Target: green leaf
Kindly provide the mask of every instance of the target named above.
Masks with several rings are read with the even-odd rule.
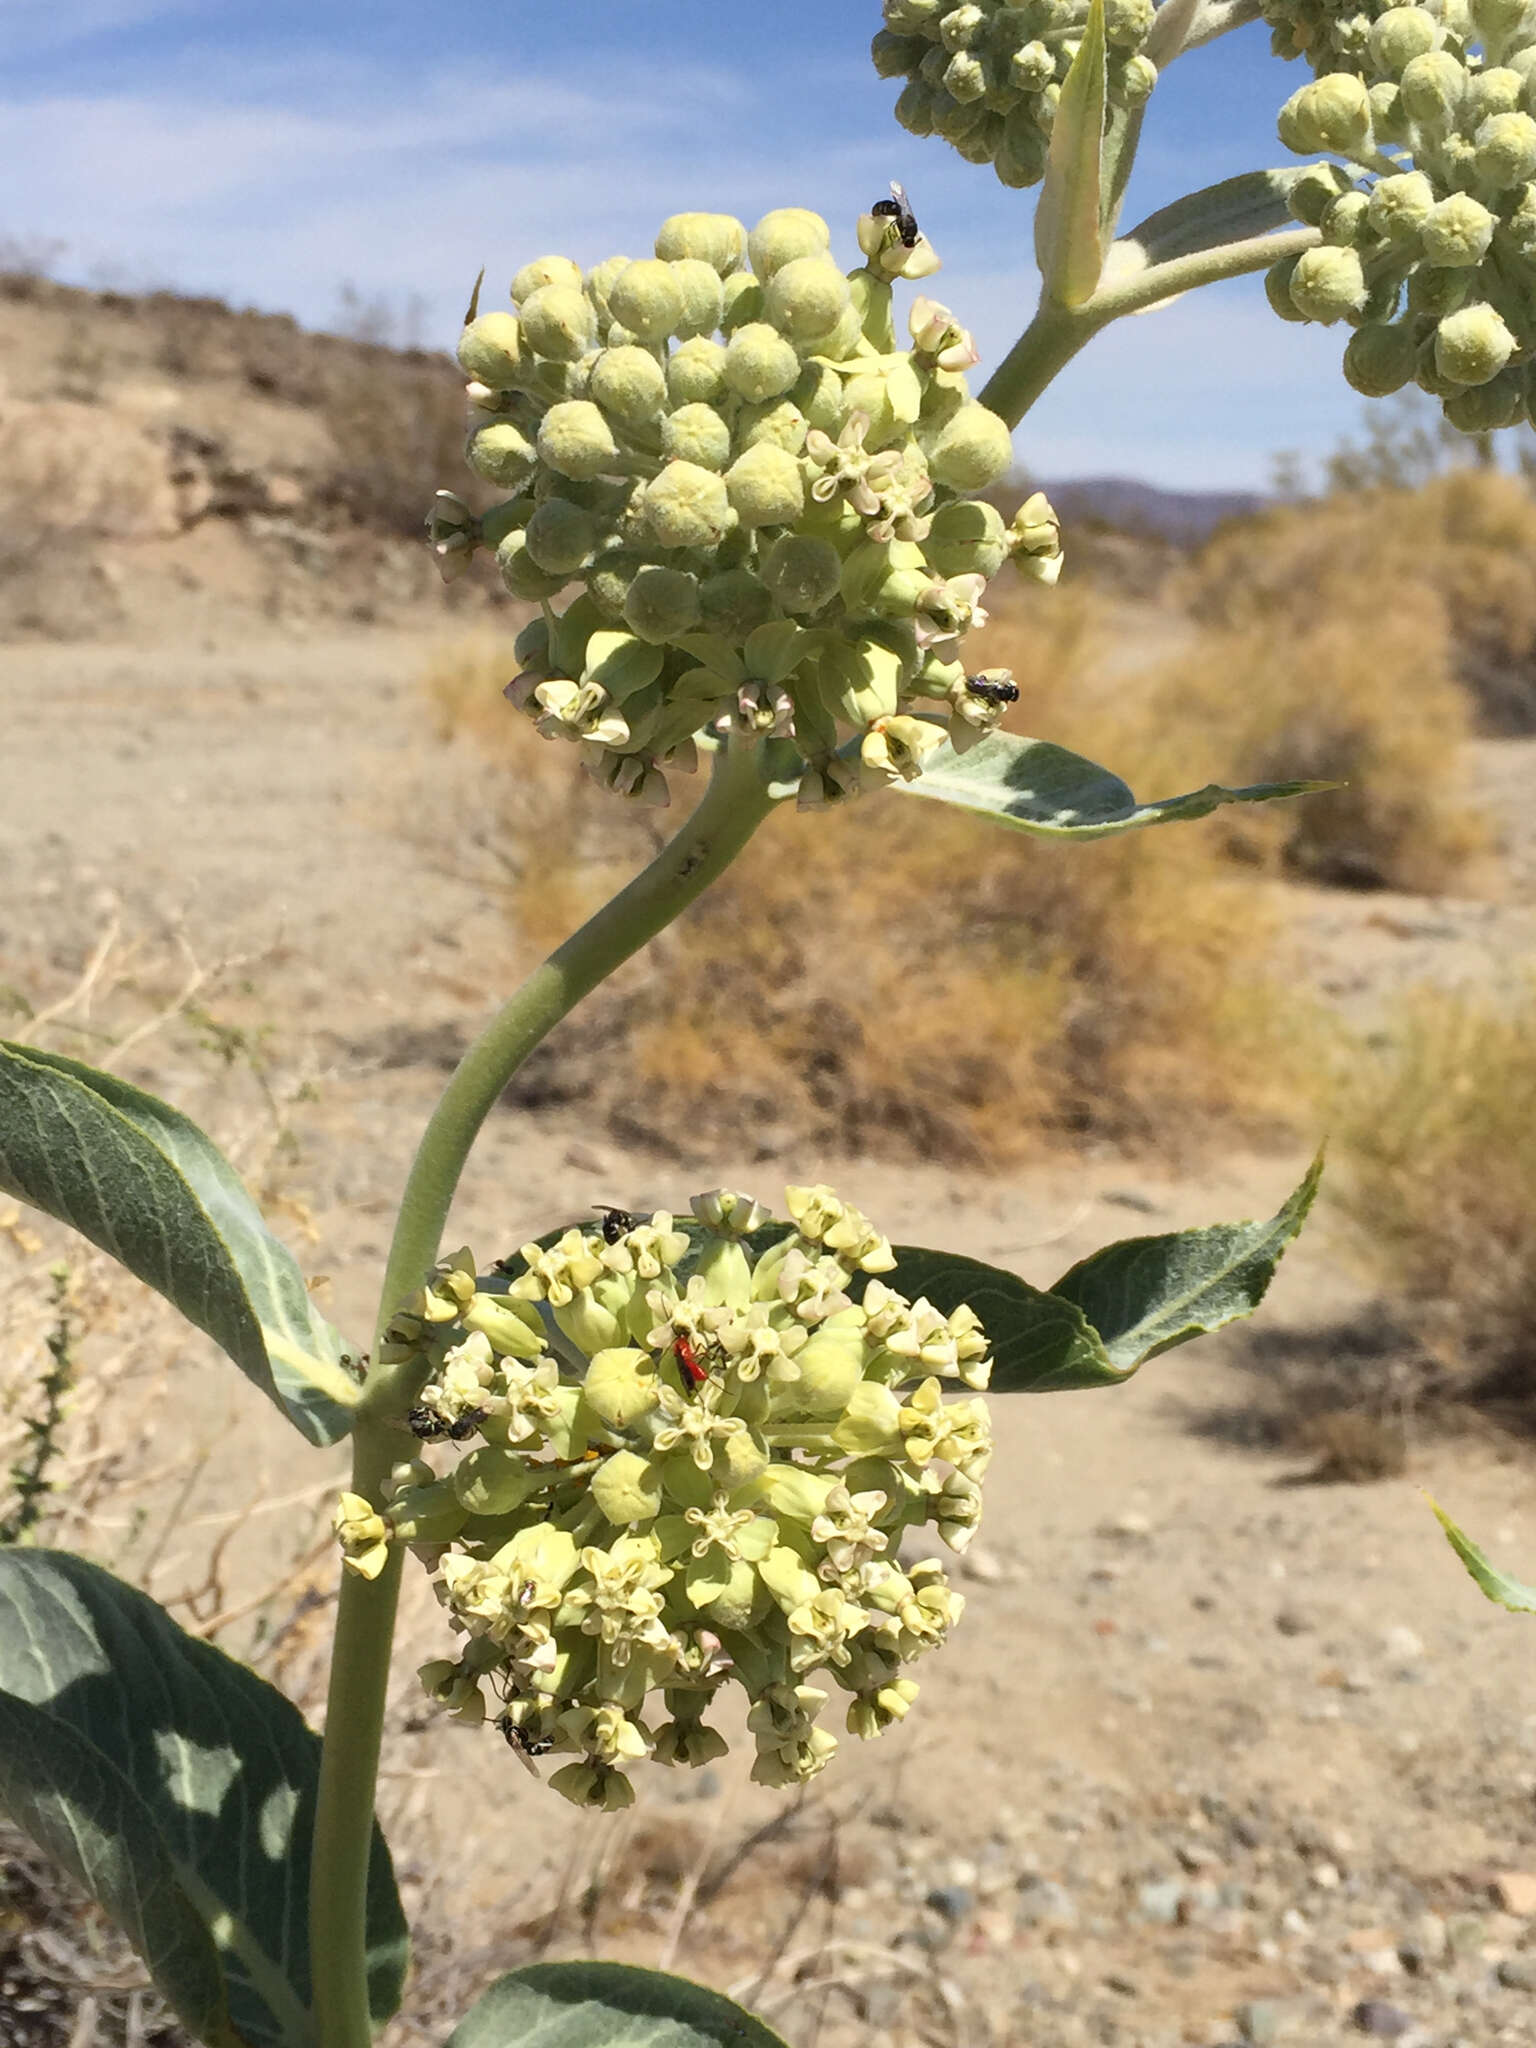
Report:
[[[1091,0],[1079,48],[1063,83],[1052,127],[1045,175],[1035,217],[1035,245],[1043,298],[1071,308],[1087,302],[1098,285],[1104,258],[1101,187],[1106,105],[1106,47],[1103,0]]]
[[[1317,1190],[1320,1158],[1276,1216],[1266,1222],[1215,1226],[1126,1241],[1106,1247],[1072,1268],[1049,1290],[1040,1290],[1011,1274],[968,1257],[905,1246],[894,1247],[898,1266],[882,1278],[909,1298],[926,1297],[946,1314],[967,1302],[981,1319],[993,1348],[992,1392],[1053,1392],[1120,1384],[1155,1355],[1255,1311],[1287,1246],[1298,1233]]]
[[[721,1994],[674,1975],[621,1964],[581,1961],[530,1965],[495,1980],[455,2029],[446,2048],[786,2048],[781,2038],[758,2019]]]
[[[1536,1613],[1536,1590],[1511,1577],[1492,1563],[1478,1546],[1431,1499],[1430,1504],[1454,1550],[1479,1588],[1490,1601],[1516,1613]]]
[[[1038,836],[1085,840],[1161,823],[1202,817],[1226,804],[1264,802],[1333,787],[1330,783],[1303,781],[1261,784],[1235,789],[1213,784],[1185,795],[1149,803],[1139,802],[1126,783],[1110,772],[1056,744],[995,731],[958,756],[947,740],[928,756],[922,773],[913,782],[896,785],[903,793],[954,805]]]
[[[127,1935],[167,1999],[199,2038],[221,2048],[320,2048],[310,2008],[308,1873],[320,1744],[290,1701],[254,1673],[182,1631],[156,1602],[83,1559],[41,1550],[0,1551],[0,1807],[73,1875]],[[398,2008],[406,1961],[406,1930],[383,1837],[376,1830],[369,1875],[370,2004],[380,2025]]]
[[[1151,214],[1114,247],[1117,281],[1135,270],[1205,251],[1232,242],[1246,240],[1293,223],[1288,206],[1288,193],[1309,167],[1286,168],[1245,173],[1194,192]]]
[[[1051,1293],[1079,1307],[1097,1333],[1111,1363],[1128,1372],[1150,1357],[1252,1314],[1265,1294],[1283,1253],[1299,1232],[1315,1198],[1324,1162],[1319,1154],[1286,1204],[1268,1221],[1213,1226],[1123,1241],[1091,1254],[1055,1283]]]
[[[167,1104],[122,1080],[59,1055],[0,1041],[0,1188],[65,1221],[173,1303],[189,1321],[209,1335],[312,1443],[328,1444],[347,1434],[357,1390],[341,1366],[343,1339],[315,1310],[295,1259],[269,1231],[243,1183],[204,1132]]]

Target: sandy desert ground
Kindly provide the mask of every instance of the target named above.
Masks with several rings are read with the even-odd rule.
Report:
[[[392,2048],[440,2040],[445,1979],[461,2002],[497,1968],[589,1945],[732,1985],[801,2048],[862,2044],[1331,2044],[1371,2036],[1447,2048],[1536,2041],[1536,1633],[1482,1603],[1440,1539],[1423,1494],[1428,1487],[1513,1565],[1536,1557],[1536,1504],[1527,1452],[1491,1434],[1412,1443],[1406,1472],[1367,1484],[1313,1483],[1314,1458],[1272,1445],[1259,1422],[1268,1350],[1238,1332],[1162,1358],[1117,1392],[1002,1400],[984,1536],[964,1571],[968,1616],[903,1727],[835,1764],[798,1803],[751,1788],[735,1757],[693,1778],[654,1774],[632,1816],[579,1820],[484,1739],[433,1722],[413,1699],[409,1668],[433,1641],[433,1606],[419,1584],[409,1597],[381,1808],[423,1937],[421,1986],[388,2037]],[[279,1217],[343,1329],[364,1325],[395,1193],[451,1048],[522,965],[494,899],[431,858],[436,820],[451,846],[454,788],[419,703],[424,631],[267,629],[177,640],[0,646],[0,981],[40,1004],[68,993],[114,918],[116,982],[70,1013],[86,1033],[152,1014],[189,951],[209,976],[197,998],[283,1082]],[[1112,1154],[1050,1159],[1002,1182],[916,1173],[856,1160],[762,1158],[746,1135],[707,1177],[776,1196],[784,1179],[831,1178],[900,1238],[965,1248],[1044,1281],[1111,1236],[1269,1211],[1298,1176],[1302,1155],[1238,1156],[1182,1182]],[[156,1430],[204,1453],[156,1587],[173,1589],[232,1502],[290,1501],[251,1523],[230,1599],[283,1563],[339,1460],[307,1453],[210,1350],[179,1340]],[[1530,945],[1533,870],[1517,850],[1506,904],[1315,896],[1302,904],[1315,979],[1344,1004],[1377,1003],[1426,967],[1459,978]],[[496,1252],[600,1199],[681,1202],[696,1179],[559,1119],[504,1110],[493,1119],[455,1207],[454,1234]],[[124,1072],[187,1106],[236,1149],[255,1146],[269,1118],[244,1056],[222,1068],[203,1031],[173,1018],[126,1055]],[[1278,1276],[1261,1328],[1325,1354],[1363,1298],[1326,1205]],[[1516,823],[1533,760],[1528,742],[1501,742],[1479,754],[1485,787]],[[308,1609],[309,1651],[285,1667],[300,1689],[313,1686],[324,1593]]]

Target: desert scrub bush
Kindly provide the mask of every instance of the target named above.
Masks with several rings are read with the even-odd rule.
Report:
[[[821,823],[791,816],[773,842],[759,842],[636,963],[621,973],[523,1069],[514,1090],[529,1106],[583,1102],[607,1118],[618,1136],[691,1156],[752,1138],[768,1155],[804,1143],[838,1152],[1004,1168],[1054,1139],[1169,1144],[1191,1154],[1216,1134],[1274,1137],[1308,1097],[1301,1080],[1314,1020],[1288,976],[1283,902],[1235,870],[1216,834],[1156,836],[1133,849],[1115,840],[1079,850],[1042,846],[1027,861],[975,863],[964,822],[934,811],[910,820],[856,805]],[[461,829],[529,950],[602,899],[611,870],[636,852],[641,821],[588,788],[569,789],[558,757],[497,711],[511,640],[484,631],[442,644],[421,682],[437,736],[457,738],[502,772],[477,782],[488,803],[461,813]],[[1082,750],[1158,755],[1165,705],[1143,703],[1133,679],[1100,673],[1115,644],[1093,593],[1066,593],[1048,608],[1006,600],[979,640],[987,661],[1008,667],[1022,692],[1009,718],[1059,730]],[[925,966],[918,978],[881,943],[882,905],[898,902]]]
[[[1536,587],[1529,570],[1536,547],[1536,499],[1526,478],[1483,468],[1457,468],[1408,490],[1337,491],[1319,500],[1286,506],[1218,534],[1200,555],[1185,586],[1186,603],[1201,622],[1258,628],[1287,637],[1313,616],[1358,622],[1363,634],[1399,618],[1422,635],[1422,656],[1392,663],[1410,704],[1442,719],[1449,714],[1430,707],[1447,676],[1463,685],[1477,729],[1507,736],[1536,729]]]
[[[1338,1199],[1353,1225],[1357,1253],[1398,1323],[1430,1360],[1420,1391],[1422,1400],[1460,1399],[1499,1407],[1524,1430],[1536,1425],[1536,1056],[1536,979],[1525,976],[1494,998],[1422,986],[1398,1006],[1372,1053],[1349,1046],[1334,1063],[1330,1107],[1340,1170]]]

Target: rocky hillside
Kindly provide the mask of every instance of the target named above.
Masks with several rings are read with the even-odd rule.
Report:
[[[453,365],[443,357],[304,332],[289,317],[235,312],[215,300],[94,293],[15,275],[0,277],[0,636],[171,638],[210,630],[233,610],[279,622],[328,616],[378,621],[445,601],[418,534],[430,489],[462,477],[462,392]],[[457,603],[478,602],[462,585]]]

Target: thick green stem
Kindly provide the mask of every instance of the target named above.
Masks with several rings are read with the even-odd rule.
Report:
[[[435,1263],[446,1217],[468,1153],[487,1116],[522,1061],[579,1000],[679,915],[735,858],[773,807],[756,746],[734,743],[717,754],[708,791],[690,818],[652,863],[567,941],[522,985],[467,1052],[432,1113],[407,1181],[381,1292],[378,1334]],[[330,1681],[311,1870],[311,1952],[316,2019],[321,2048],[368,2048],[371,2036],[367,1996],[365,1898],[383,1714],[400,1580],[401,1552],[396,1547],[380,1577],[371,1581],[343,1572]],[[355,1414],[352,1490],[381,1507],[383,1485],[402,1448],[399,1421],[419,1391],[411,1366],[375,1365]]]
[[[981,393],[982,402],[1015,427],[1068,362],[1108,323],[1127,314],[1143,311],[1200,286],[1259,271],[1315,245],[1321,237],[1315,228],[1301,227],[1286,232],[1252,237],[1151,265],[1103,283],[1086,302],[1073,307],[1043,300],[1030,324]]]

